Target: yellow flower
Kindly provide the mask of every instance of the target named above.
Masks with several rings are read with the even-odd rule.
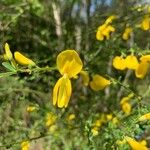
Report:
[[[83,84],[86,86],[88,86],[89,82],[89,75],[87,71],[83,71],[83,69],[80,73],[81,77],[83,81]]]
[[[107,121],[108,121],[112,120],[113,116],[112,114],[107,114],[106,117]]]
[[[141,28],[144,30],[149,30],[150,28],[150,18],[147,16],[145,16],[145,17],[141,24]]]
[[[47,113],[46,116],[46,126],[49,127],[53,125],[56,121],[57,118],[56,115],[55,115],[52,113]]]
[[[109,39],[110,38],[110,34],[115,31],[115,28],[113,26],[105,24],[104,24],[100,26],[99,25],[96,35],[96,39],[100,41],[103,41],[105,39],[103,38]]]
[[[101,126],[103,122],[103,120],[102,119],[98,119],[94,122],[93,126],[97,127],[101,127]]]
[[[132,138],[127,136],[125,138],[128,143],[132,149],[133,150],[147,150],[149,149],[145,146],[141,144]]]
[[[5,50],[4,59],[8,60],[12,60],[13,56],[10,50],[8,43],[5,43]]]
[[[99,131],[99,128],[97,127],[93,127],[91,130],[93,136],[97,136],[99,133],[98,129]]]
[[[141,140],[143,141],[139,141],[140,144],[144,146],[148,145],[147,144],[147,141],[145,140]]]
[[[135,94],[131,93],[127,96],[122,98],[120,102],[121,105],[124,104],[124,103],[129,101],[134,95]]]
[[[129,70],[130,69],[136,70],[139,64],[137,59],[136,56],[132,55],[128,55],[125,60],[126,62],[126,66]]]
[[[96,39],[100,41],[103,41],[104,39],[104,37],[100,31],[98,30],[96,34]]]
[[[110,37],[111,32],[114,32],[115,30],[115,28],[113,26],[109,25],[102,31],[102,34],[106,37],[107,41]]]
[[[122,36],[122,37],[124,40],[128,40],[132,32],[132,28],[131,27],[127,27],[124,32]]]
[[[148,113],[143,115],[137,120],[141,121],[150,120],[150,113]]]
[[[107,28],[109,32],[115,32],[115,28],[113,26],[109,25],[108,24]]]
[[[107,25],[106,24],[102,24],[104,25],[99,26],[97,30],[96,37],[97,40],[102,41],[104,40],[104,36],[102,32],[102,31],[106,29]]]
[[[74,115],[76,114],[70,114],[67,119],[69,121],[74,120],[76,116]]]
[[[135,69],[135,74],[137,78],[143,79],[147,73],[149,68],[149,63],[145,61],[141,61],[136,70]]]
[[[36,108],[35,106],[34,106],[28,106],[26,110],[28,111],[26,112],[32,112],[37,109]]]
[[[54,87],[53,92],[53,105],[56,105],[56,103],[59,108],[67,107],[71,96],[72,90],[71,82],[69,78],[73,78],[77,76],[77,75],[82,69],[83,65],[81,60],[78,54],[75,50],[66,50],[62,52],[57,56],[57,67],[59,71],[59,72],[64,76],[59,79]]]
[[[113,67],[119,70],[125,70],[126,68],[126,64],[125,59],[119,56],[115,56],[117,57],[114,57],[113,62]]]
[[[127,115],[129,115],[131,112],[131,106],[128,102],[124,102],[121,106],[122,106],[122,111]]]
[[[21,144],[21,149],[24,150],[29,150],[29,145],[30,147],[29,141],[23,141]]]
[[[77,75],[82,69],[83,65],[81,60],[78,54],[75,50],[66,50],[62,52],[57,56],[57,67],[59,71],[62,75],[67,74],[68,77],[71,78]]]
[[[70,79],[69,79],[67,74],[66,74],[58,80],[54,87],[53,92],[53,105],[56,105],[56,103],[58,107],[61,108],[65,107],[65,108],[67,107],[71,96],[72,90],[71,82]]]
[[[49,125],[48,131],[51,133],[55,133],[56,129],[57,131],[58,126],[54,124],[50,126]]]
[[[35,66],[35,63],[30,59],[21,54],[21,53],[17,51],[14,53],[14,57],[17,62],[22,65],[30,65]]]
[[[110,16],[106,19],[105,23],[108,24],[112,23],[113,20],[117,18],[117,16],[116,15],[112,15]]]
[[[143,61],[150,62],[150,55],[144,55],[140,57],[140,61]]]
[[[90,83],[90,87],[95,91],[101,90],[105,88],[107,86],[111,84],[110,80],[108,80],[101,76],[97,74],[93,76],[93,79]]]
[[[122,98],[120,102],[121,107],[123,112],[127,115],[129,115],[131,111],[131,107],[130,103],[127,102],[135,95],[132,93],[131,93],[127,96]]]
[[[116,117],[115,116],[112,120],[113,125],[114,124],[118,124],[119,122],[118,118]]]

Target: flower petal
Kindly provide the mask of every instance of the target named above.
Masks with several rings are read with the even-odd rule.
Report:
[[[131,146],[132,150],[147,150],[149,149],[145,146],[144,146],[135,140],[130,137],[128,137],[126,136],[125,138],[129,145]]]
[[[104,40],[104,36],[102,35],[101,31],[98,30],[96,34],[96,39],[100,41],[103,41]]]
[[[126,68],[126,64],[125,59],[119,56],[115,56],[117,57],[114,57],[113,62],[113,67],[119,70],[125,70]]]
[[[112,15],[110,16],[106,19],[105,23],[108,24],[112,23],[113,20],[117,18],[117,16],[116,15]]]
[[[71,96],[72,90],[71,82],[69,78],[67,78],[69,77],[65,75],[59,79],[56,84],[53,91],[53,105],[56,105],[56,103],[59,108],[66,107],[67,107]]]
[[[141,28],[146,31],[147,30],[149,30],[150,28],[150,18],[149,17],[145,17],[141,24]]]
[[[81,70],[83,66],[82,62],[78,54],[75,50],[66,50],[62,52],[57,56],[57,66],[59,71],[62,75],[67,74],[69,78],[71,78],[77,75]]]
[[[132,31],[132,28],[131,27],[127,27],[124,32],[122,36],[123,40],[128,40]]]
[[[120,105],[124,104],[124,103],[129,101],[134,95],[133,93],[130,93],[128,96],[124,97],[120,100]]]
[[[129,70],[130,69],[136,70],[139,64],[137,58],[133,55],[128,55],[125,60],[126,62],[126,66]]]
[[[102,90],[103,89],[111,83],[110,81],[101,76],[96,74],[96,75],[93,76],[93,79],[90,83],[90,87],[95,91]]]
[[[58,93],[61,83],[63,79],[61,78],[60,78],[55,85],[53,91],[53,105],[56,105],[58,97]]]
[[[30,145],[29,141],[23,141],[21,144],[21,150],[29,150]]]
[[[124,102],[122,105],[122,111],[127,115],[129,115],[131,112],[131,106],[128,102]]]
[[[143,115],[137,120],[141,121],[150,120],[150,113],[147,113]]]
[[[17,62],[22,65],[30,65],[34,66],[35,64],[32,60],[26,57],[19,52],[17,50],[14,54],[14,57]]]
[[[140,63],[135,71],[135,74],[137,78],[143,79],[147,73],[149,68],[149,63],[145,61],[144,61],[140,62]]]
[[[140,61],[145,61],[150,62],[150,55],[144,55],[140,57]]]

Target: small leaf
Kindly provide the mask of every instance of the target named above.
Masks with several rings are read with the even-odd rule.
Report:
[[[8,62],[3,62],[2,65],[9,70],[13,72],[16,72],[16,69]]]

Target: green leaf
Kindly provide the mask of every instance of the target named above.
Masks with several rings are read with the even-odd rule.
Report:
[[[5,77],[11,76],[12,75],[17,73],[15,72],[8,72],[4,73],[0,73],[0,78]]]
[[[9,70],[13,72],[16,72],[16,69],[8,62],[3,62],[2,65]]]

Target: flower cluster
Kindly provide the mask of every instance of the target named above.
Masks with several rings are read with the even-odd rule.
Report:
[[[129,55],[125,58],[121,57],[123,56],[118,56],[114,57],[113,62],[113,67],[119,70],[131,69],[135,71],[135,74],[137,78],[143,79],[147,73],[149,68],[150,56],[150,55],[144,55],[139,58],[139,62],[136,56],[132,55]]]
[[[51,112],[49,112],[46,114],[45,121],[46,121],[45,124],[48,129],[48,130],[50,133],[54,133],[55,130],[56,132],[57,126],[56,122],[57,120],[57,116]]]
[[[106,40],[110,39],[110,34],[114,32],[115,32],[115,28],[110,24],[114,21],[113,20],[117,18],[117,16],[113,15],[109,17],[108,17],[103,24],[98,27],[96,34],[96,39],[100,41],[103,41],[104,39],[108,39]],[[138,26],[139,27],[143,30],[145,31],[150,30],[150,21],[149,8],[148,11],[148,15],[145,15],[143,19]],[[131,25],[127,25],[127,26],[124,31],[122,35],[122,39],[126,41],[126,40],[130,39],[131,35],[133,32],[133,28],[129,26]]]
[[[113,16],[108,17],[104,23],[103,25],[102,23],[102,25],[98,27],[96,35],[96,39],[100,41],[103,41],[106,37],[107,41],[110,37],[110,34],[113,32],[115,32],[115,29],[111,24],[114,19],[116,19],[116,16],[112,15]]]
[[[97,136],[98,135],[101,128],[103,126],[107,123],[111,121],[112,123],[116,125],[117,123],[118,125],[119,121],[117,117],[113,116],[113,114],[100,114],[100,117],[97,118],[92,125],[91,131],[93,135],[93,136]]]

